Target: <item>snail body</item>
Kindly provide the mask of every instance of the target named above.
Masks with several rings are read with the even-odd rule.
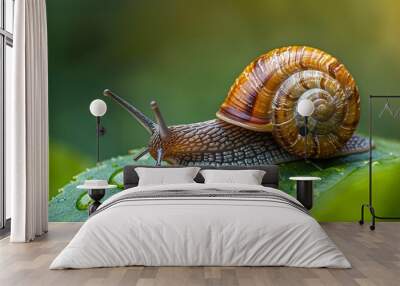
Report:
[[[149,132],[151,136],[147,151],[159,161],[164,160],[172,164],[187,165],[249,165],[276,164],[300,159],[305,155],[310,158],[326,158],[367,151],[369,143],[363,138],[353,134],[358,124],[360,115],[360,98],[354,79],[344,66],[338,60],[321,50],[302,46],[294,46],[273,50],[261,56],[249,64],[234,83],[217,113],[217,119],[196,123],[171,126],[167,126],[156,103],[151,104],[157,123],[152,121],[132,105],[108,90],[103,93],[112,98],[130,112]],[[309,99],[316,109],[309,119],[308,127],[304,133],[304,118],[297,113],[297,103],[303,99]]]

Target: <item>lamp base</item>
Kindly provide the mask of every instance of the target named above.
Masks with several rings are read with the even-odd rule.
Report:
[[[104,197],[105,193],[105,189],[91,189],[87,191],[89,196],[94,202],[89,206],[88,210],[89,216],[97,210],[97,209],[101,204],[100,200]]]

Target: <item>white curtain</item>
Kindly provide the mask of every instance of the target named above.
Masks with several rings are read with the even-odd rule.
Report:
[[[26,242],[30,241],[46,232],[48,228],[48,80],[47,57],[47,29],[45,0],[15,0],[14,41],[14,54],[13,93],[6,100],[6,187],[11,189],[11,231],[10,242]]]

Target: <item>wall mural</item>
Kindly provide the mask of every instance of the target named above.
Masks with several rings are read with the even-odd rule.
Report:
[[[77,186],[86,179],[107,179],[109,183],[118,185],[117,189],[107,191],[106,198],[122,190],[122,170],[124,166],[134,164],[142,165],[167,164],[190,165],[244,165],[279,164],[281,172],[281,189],[295,196],[294,182],[288,180],[289,176],[305,175],[318,176],[323,179],[315,184],[315,201],[312,215],[321,221],[354,221],[359,219],[359,206],[367,200],[368,180],[368,140],[361,134],[355,133],[360,121],[362,101],[368,99],[360,95],[355,80],[343,63],[320,49],[304,46],[289,46],[269,51],[252,61],[236,79],[225,97],[213,95],[216,118],[211,115],[203,121],[186,120],[187,124],[172,125],[167,113],[171,115],[171,105],[167,104],[168,97],[154,95],[151,90],[151,96],[131,96],[116,92],[120,89],[118,82],[107,83],[105,79],[103,87],[111,87],[101,95],[100,91],[89,99],[100,97],[106,101],[110,110],[105,117],[107,133],[103,140],[102,150],[111,149],[132,128],[143,128],[139,141],[148,140],[147,146],[134,144],[135,148],[110,155],[107,151],[103,152],[103,160],[97,165],[90,159],[77,156],[70,173],[70,179],[57,180],[56,176],[74,155],[68,150],[64,150],[59,142],[51,141],[52,187],[49,204],[49,221],[84,221],[87,217],[87,208],[91,201],[84,190],[78,190]],[[400,166],[400,144],[379,136],[374,141],[374,179],[376,184],[384,186],[379,191],[379,200],[374,204],[381,213],[395,214],[400,195],[392,190],[400,183],[399,177],[393,175]],[[190,112],[196,113],[198,103],[208,101],[211,95],[195,93],[181,97],[173,112],[183,111],[183,107],[191,101],[195,102]],[[314,107],[313,113],[307,118],[297,112],[298,103],[303,100],[311,101]],[[80,134],[94,144],[95,130],[93,125],[86,128],[93,131],[89,134]],[[86,121],[92,120],[87,110],[90,100],[83,102],[86,108],[79,111],[87,115]],[[139,110],[149,104],[154,116],[149,116]],[[155,89],[162,94],[161,84]],[[121,121],[121,106],[125,112]],[[51,52],[51,31],[49,31],[50,47]],[[115,128],[121,133],[117,137]],[[114,123],[108,118],[116,118]],[[61,81],[53,78],[56,83]],[[164,106],[168,107],[165,114]]]

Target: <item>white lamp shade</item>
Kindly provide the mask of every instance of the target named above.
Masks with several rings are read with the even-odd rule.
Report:
[[[92,101],[89,108],[92,115],[97,117],[101,117],[102,116],[106,113],[107,109],[107,105],[106,104],[103,100],[99,99],[97,99]]]
[[[314,110],[315,109],[314,104],[311,100],[307,99],[303,99],[299,101],[297,107],[297,112],[302,116],[310,116],[313,114]]]

